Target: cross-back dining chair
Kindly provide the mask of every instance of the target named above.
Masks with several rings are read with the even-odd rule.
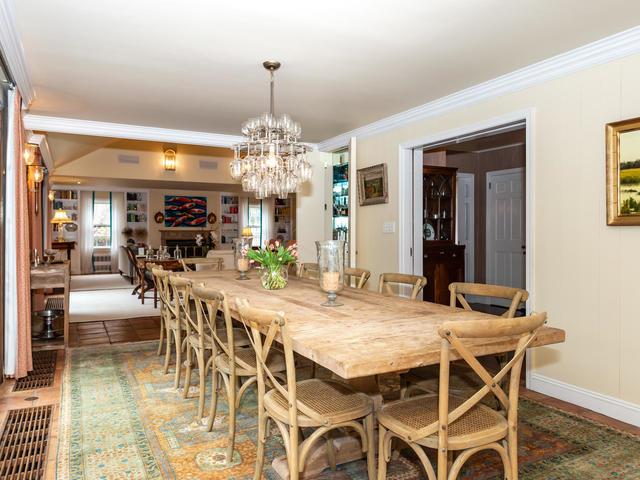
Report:
[[[204,379],[206,370],[211,369],[212,385],[212,394],[207,429],[211,432],[215,420],[220,387],[224,387],[228,404],[228,441],[226,455],[227,462],[232,462],[235,440],[235,429],[237,412],[244,395],[257,380],[256,357],[252,348],[245,348],[250,342],[245,330],[234,328],[226,295],[222,292],[202,285],[195,285],[191,291],[195,302],[198,328],[202,328],[206,342],[210,342],[213,355],[205,365],[204,356],[196,352],[200,373],[200,382],[199,419],[203,414],[205,386]],[[267,361],[270,368],[278,375],[285,370],[285,362],[282,353],[274,351]],[[195,337],[189,344],[200,350],[204,348],[206,343]],[[216,316],[220,311],[224,320],[224,329],[216,328]]]
[[[165,357],[163,369],[163,374],[168,373],[171,358],[172,348],[172,344],[176,346],[176,355],[177,357],[180,345],[176,340],[182,337],[181,330],[184,328],[179,320],[179,312],[178,307],[173,298],[169,281],[170,277],[174,276],[174,273],[160,268],[154,268],[152,271],[158,290],[158,294],[161,302],[161,317],[164,323],[166,343],[165,350]]]
[[[318,263],[311,263],[308,262],[304,263],[300,263],[298,267],[298,277],[303,278],[316,280],[319,279],[319,267]]]
[[[204,258],[180,259],[180,262],[185,272],[193,271],[208,270],[218,271],[222,270],[223,262],[223,258],[219,257],[208,257]]]
[[[494,450],[499,454],[503,464],[506,479],[517,480],[518,472],[517,443],[519,381],[525,351],[534,341],[537,331],[546,322],[546,313],[512,319],[497,318],[484,320],[447,322],[439,328],[438,333],[441,338],[439,389],[438,394],[426,394],[397,401],[382,406],[378,413],[379,431],[379,459],[378,478],[385,478],[393,438],[400,438],[416,453],[421,462],[429,480],[439,480],[456,479],[465,462],[479,450]],[[489,373],[480,363],[471,348],[473,341],[480,339],[487,341],[503,341],[506,336],[517,340],[512,359],[496,374]],[[483,382],[478,390],[464,397],[451,396],[449,385],[451,354],[452,350],[461,357]],[[488,394],[495,396],[503,409],[496,411],[479,402]],[[435,471],[423,447],[437,450],[437,469]],[[508,391],[503,390],[501,382],[508,375],[510,381]],[[449,466],[450,452],[459,452],[457,458]]]
[[[176,353],[174,388],[179,389],[182,370],[182,351],[185,349],[187,336],[190,334],[190,327],[184,315],[185,305],[189,308],[190,291],[192,284],[192,280],[176,275],[170,275],[169,280],[170,292],[173,300],[172,303],[173,320],[171,324],[171,332],[175,341]],[[184,387],[189,389],[189,384]]]
[[[165,334],[166,326],[165,319],[168,307],[165,306],[165,303],[162,298],[162,294],[161,290],[163,287],[161,278],[165,272],[162,267],[154,264],[150,264],[151,271],[154,283],[155,290],[160,300],[160,335],[157,355],[161,355]]]
[[[520,305],[528,299],[529,295],[526,290],[517,288],[486,284],[454,282],[449,285],[450,295],[450,307],[462,306],[465,310],[473,311],[465,295],[472,295],[485,298],[498,298],[510,301],[510,307],[500,316],[504,318],[514,318]],[[438,386],[438,365],[411,370],[403,379],[407,386],[402,393],[402,397],[409,397],[415,392],[437,392]],[[450,385],[450,389],[457,394],[463,394],[476,387],[478,383],[477,377],[467,368],[463,365],[453,363]],[[506,353],[493,356],[499,368],[506,363],[507,357]],[[492,399],[484,399],[489,402]]]
[[[323,436],[327,436],[328,458],[335,469],[333,444],[328,436],[333,429],[346,428],[354,429],[362,440],[363,452],[367,452],[367,468],[369,479],[373,480],[375,473],[374,419],[372,399],[365,394],[356,392],[347,385],[337,380],[312,379],[297,381],[292,341],[284,313],[254,308],[244,299],[238,299],[236,303],[239,314],[244,323],[250,325],[257,366],[258,398],[258,446],[254,479],[261,479],[264,460],[265,444],[270,431],[269,422],[274,421],[283,438],[291,480],[298,480],[303,471],[306,458],[314,444]],[[286,383],[281,383],[267,363],[273,349],[276,337],[280,339],[284,352],[286,367]],[[314,432],[299,444],[299,431],[301,427],[313,428]],[[274,387],[267,392],[267,381]]]
[[[510,307],[501,316],[507,318],[514,318],[520,305],[528,300],[529,295],[527,291],[523,289],[496,285],[473,283],[454,282],[449,285],[450,297],[450,307],[456,307],[459,303],[465,310],[473,310],[466,298],[466,295],[471,295],[479,297],[504,299],[510,301]]]
[[[368,270],[359,268],[355,268],[345,267],[344,272],[345,283],[350,286],[354,283],[356,288],[360,289],[364,288],[364,287],[371,275],[371,272]]]
[[[391,284],[404,285],[412,287],[410,298],[411,300],[415,300],[427,283],[427,279],[423,276],[411,275],[412,274],[389,273],[382,273],[379,278],[379,285],[378,292],[390,295],[398,295],[391,287]]]

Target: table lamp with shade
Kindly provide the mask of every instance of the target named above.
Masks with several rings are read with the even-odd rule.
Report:
[[[67,211],[60,209],[55,210],[54,216],[51,220],[51,224],[58,224],[58,236],[57,241],[62,242],[64,241],[64,235],[63,228],[64,224],[73,223],[73,222],[67,215]]]

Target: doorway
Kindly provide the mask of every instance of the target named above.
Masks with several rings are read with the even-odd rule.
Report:
[[[403,227],[400,231],[400,269],[406,273],[423,274],[426,243],[423,234],[424,191],[423,182],[417,180],[417,176],[425,165],[437,165],[455,169],[457,182],[454,245],[464,247],[464,271],[458,281],[485,283],[509,284],[525,288],[530,292],[530,302],[532,297],[531,286],[531,249],[527,250],[532,234],[532,209],[530,184],[533,164],[530,145],[530,124],[532,112],[528,110],[511,114],[478,124],[432,136],[400,145],[400,222]],[[521,230],[511,238],[514,245],[518,241],[518,252],[513,247],[510,252],[508,268],[495,263],[497,257],[501,262],[505,257],[495,251],[496,242],[488,241],[487,230],[490,226],[487,217],[487,176],[494,177],[498,171],[521,168],[519,188],[521,210],[517,217]],[[496,266],[503,269],[500,277],[495,276]],[[498,239],[492,229],[492,239]],[[493,253],[486,251],[489,244]],[[412,226],[406,229],[406,221]],[[500,307],[499,302],[495,302],[495,307]]]

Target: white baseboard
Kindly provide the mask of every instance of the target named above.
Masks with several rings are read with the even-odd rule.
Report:
[[[640,406],[626,401],[578,387],[535,373],[531,373],[529,381],[529,389],[586,408],[615,419],[640,427]]]

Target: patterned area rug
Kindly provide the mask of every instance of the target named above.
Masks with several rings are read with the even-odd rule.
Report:
[[[64,377],[62,412],[56,475],[59,480],[164,479],[251,479],[254,471],[256,426],[256,398],[252,391],[241,404],[237,423],[236,452],[230,466],[224,463],[226,440],[226,401],[221,398],[214,430],[210,433],[194,420],[197,399],[194,392],[186,401],[173,387],[173,375],[161,375],[161,358],[155,355],[156,342],[106,346],[99,349],[85,347],[71,350]],[[533,402],[522,400],[520,410],[520,472],[523,479],[589,480],[602,479],[640,479],[640,439]],[[461,478],[479,480],[503,478],[497,454],[489,452],[473,456]],[[363,460],[339,467],[336,472],[327,471],[317,478],[336,480],[366,479],[366,472]],[[389,478],[407,479],[424,477],[411,458],[402,458],[390,470]],[[265,477],[271,480],[278,477],[270,466],[272,459],[284,453],[280,438],[274,431],[268,443]]]

